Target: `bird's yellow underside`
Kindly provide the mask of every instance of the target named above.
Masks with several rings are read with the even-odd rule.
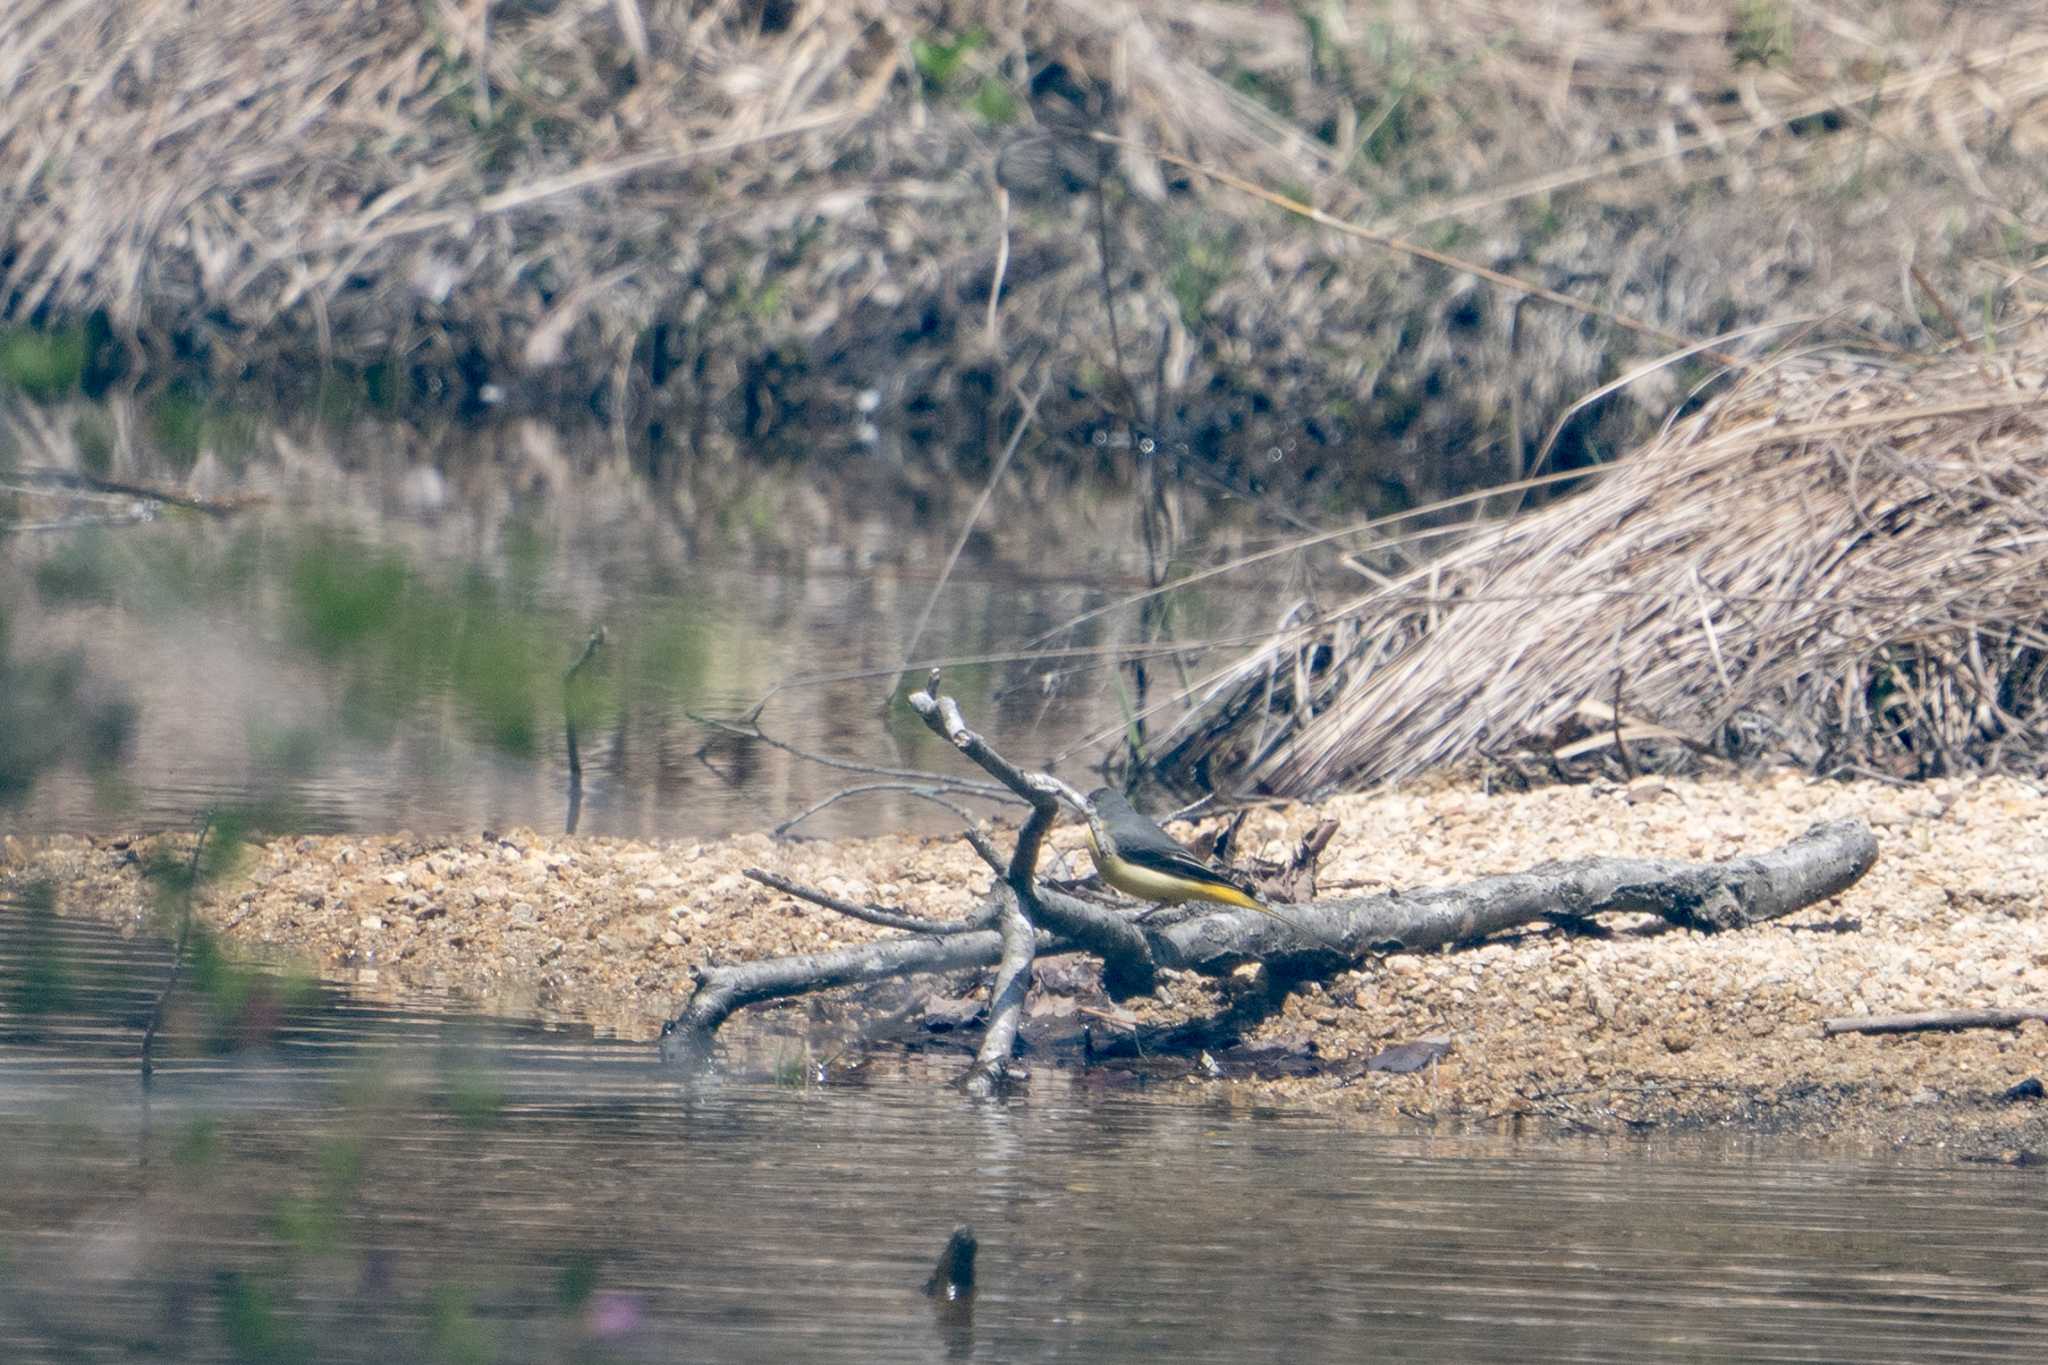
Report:
[[[1091,855],[1105,882],[1132,897],[1175,906],[1189,900],[1201,900],[1265,912],[1266,908],[1245,892],[1224,882],[1200,882],[1147,868],[1120,857],[1106,857],[1090,829],[1088,843]]]

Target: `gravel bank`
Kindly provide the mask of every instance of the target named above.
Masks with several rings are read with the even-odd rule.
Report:
[[[2048,1104],[2000,1099],[2011,1086],[2048,1071],[2040,1023],[2009,1032],[1821,1039],[1820,1020],[1836,1015],[2048,1003],[2048,801],[2031,785],[2005,777],[1902,787],[1784,777],[1552,789],[1498,795],[1451,782],[1253,815],[1247,848],[1292,841],[1323,813],[1343,822],[1324,862],[1323,893],[1443,884],[1554,859],[1620,853],[1712,860],[1773,847],[1823,819],[1858,816],[1878,830],[1882,854],[1872,873],[1838,900],[1762,928],[1713,938],[1623,920],[1607,938],[1571,936],[1546,928],[1461,953],[1391,957],[1294,996],[1248,1040],[1263,1055],[1311,1059],[1310,1075],[1224,1081],[1234,1095],[1365,1115],[1597,1128],[1710,1124],[1951,1148],[1983,1157],[2048,1149]],[[629,1037],[652,1037],[685,995],[692,963],[814,949],[887,932],[796,905],[742,877],[754,863],[845,896],[937,915],[958,914],[989,879],[975,857],[954,842],[901,838],[778,846],[759,834],[705,844],[552,837],[514,829],[464,838],[376,837],[284,838],[250,849],[241,874],[206,902],[204,915],[243,951],[308,960],[325,974],[380,988],[451,987],[496,1008],[572,1011]],[[57,879],[61,910],[140,926],[148,901],[133,839],[0,839],[0,880]],[[1181,978],[1135,1012],[1148,1023],[1175,1020],[1216,1008],[1232,984]],[[1363,1062],[1390,1043],[1446,1038],[1443,1060],[1411,1075],[1364,1071]],[[1085,867],[1078,825],[1053,840],[1077,876]]]

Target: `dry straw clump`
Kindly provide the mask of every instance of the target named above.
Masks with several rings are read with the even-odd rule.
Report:
[[[1226,51],[1248,68],[1299,56],[1298,22],[1211,2],[1171,15],[1120,3],[898,3],[891,0],[570,0],[541,4],[461,0],[230,0],[198,7],[166,0],[56,0],[0,12],[0,320],[41,320],[104,311],[116,333],[157,361],[190,350],[223,375],[329,357],[360,364],[392,360],[464,379],[615,378],[637,358],[636,382],[739,389],[745,364],[782,346],[873,347],[880,374],[936,311],[945,347],[988,353],[999,339],[978,327],[999,245],[997,153],[1053,120],[1216,157],[1282,180],[1309,172],[1304,138],[1213,78],[1196,57]],[[1018,243],[1006,279],[1016,341],[1054,337],[1093,276],[1084,200],[1055,175],[1053,186],[1018,184],[1017,218],[1050,204],[1065,244]],[[1132,152],[1107,159],[1149,194],[1162,182],[1156,162]],[[1051,164],[1021,152],[1012,167]]]
[[[1694,6],[1439,0],[1253,6],[1230,0],[685,0],[52,0],[0,7],[0,323],[62,321],[100,312],[145,365],[193,365],[229,378],[389,364],[412,386],[471,393],[488,382],[627,409],[643,399],[738,409],[746,434],[805,423],[807,398],[875,388],[888,412],[927,402],[983,410],[1040,353],[1055,381],[1041,414],[1050,430],[1103,419],[1119,361],[1166,438],[1269,475],[1261,432],[1344,449],[1289,465],[1413,499],[1519,473],[1550,416],[1640,350],[1606,325],[1313,229],[1125,146],[1104,155],[1080,135],[1098,130],[1232,170],[1324,208],[1690,337],[1790,314],[1826,314],[1915,345],[1932,319],[1898,267],[1915,258],[1947,297],[1975,295],[1974,255],[2010,267],[2039,235],[2048,126],[2048,24],[2037,8],[1906,0]],[[1612,445],[1665,403],[1600,408],[1567,453]],[[1122,344],[1113,347],[1096,277],[1108,241]],[[1106,231],[1088,187],[1107,172]]]
[[[1864,769],[1903,776],[2041,763],[2048,745],[2048,325],[1994,352],[1910,365],[1837,356],[1790,359],[1747,377],[1560,503],[1472,529],[1455,549],[1282,636],[1235,668],[1218,690],[1221,706],[1156,741],[1163,768],[1199,767],[1217,784],[1293,795],[1396,779],[1476,756],[1542,755],[1597,752],[1624,765],[1701,755],[1795,761],[1824,772]]]

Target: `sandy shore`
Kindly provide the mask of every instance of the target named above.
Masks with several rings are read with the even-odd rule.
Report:
[[[1599,1129],[1707,1124],[1945,1147],[1981,1157],[2048,1149],[2048,1104],[2000,1098],[2013,1085],[2048,1072],[2042,1024],[2007,1032],[1822,1039],[1819,1021],[1840,1014],[2048,1004],[2048,799],[2011,778],[1911,786],[1821,783],[1789,775],[1759,779],[1561,788],[1497,795],[1454,784],[1254,814],[1245,847],[1278,852],[1325,813],[1343,824],[1324,861],[1323,895],[1444,884],[1555,859],[1617,853],[1713,860],[1774,847],[1820,820],[1860,816],[1878,832],[1881,857],[1869,876],[1837,900],[1759,929],[1712,937],[1623,920],[1603,939],[1542,929],[1463,952],[1387,958],[1295,995],[1246,1041],[1257,1055],[1303,1058],[1308,1074],[1261,1080],[1249,1064],[1223,1082],[1191,1075],[1178,1083],[1351,1114]],[[463,838],[375,837],[284,838],[250,849],[240,873],[206,900],[204,916],[244,951],[305,960],[325,974],[382,988],[451,987],[496,1008],[572,1011],[629,1037],[652,1037],[685,997],[692,964],[814,949],[887,933],[797,904],[740,876],[756,863],[847,897],[943,916],[967,909],[989,875],[958,842],[899,838],[783,846],[758,835],[705,843],[550,837],[515,829]],[[0,839],[0,881],[54,877],[62,910],[140,926],[149,902],[132,839]],[[1149,1024],[1216,1010],[1231,984],[1183,977],[1133,1011]],[[1364,1061],[1391,1043],[1447,1038],[1443,1060],[1408,1076],[1365,1071]],[[1075,827],[1053,840],[1074,876],[1086,871]]]

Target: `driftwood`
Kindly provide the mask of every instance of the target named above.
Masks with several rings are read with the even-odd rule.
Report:
[[[2048,1009],[2012,1008],[1938,1011],[1906,1014],[1851,1016],[1824,1019],[1822,1037],[1831,1037],[1843,1034],[1893,1034],[2015,1028],[2028,1021],[2048,1021]]]
[[[1276,905],[1277,909],[1325,942],[1306,939],[1290,925],[1254,911],[1226,909],[1160,924],[1135,922],[1127,914],[1055,889],[1035,878],[1037,855],[1062,801],[1080,811],[1084,798],[1056,777],[1019,771],[966,726],[955,701],[939,694],[936,669],[924,690],[910,699],[920,718],[1034,808],[1008,860],[978,834],[970,840],[998,877],[978,913],[954,922],[926,922],[878,907],[853,906],[762,872],[748,875],[817,904],[876,923],[912,929],[910,936],[817,953],[696,969],[696,987],[684,1012],[663,1030],[663,1059],[684,1066],[707,1060],[716,1030],[733,1011],[748,1004],[905,975],[997,966],[983,1045],[967,1083],[985,1091],[1005,1080],[1033,960],[1080,950],[1101,959],[1105,989],[1116,1000],[1149,993],[1163,969],[1221,976],[1252,960],[1263,962],[1288,982],[1329,976],[1369,956],[1448,947],[1561,915],[1582,920],[1607,912],[1647,913],[1702,933],[1736,929],[1788,915],[1838,894],[1859,879],[1876,860],[1876,837],[1860,820],[1822,824],[1770,853],[1705,864],[1643,858],[1598,858],[1551,864],[1452,887]]]

